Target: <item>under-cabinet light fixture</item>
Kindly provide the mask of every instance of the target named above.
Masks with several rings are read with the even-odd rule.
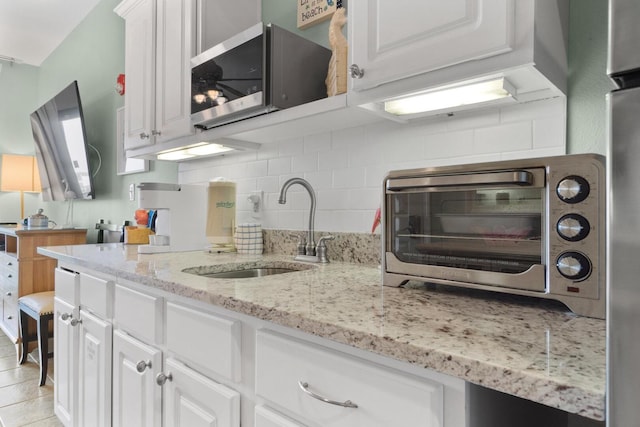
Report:
[[[507,98],[515,98],[517,90],[503,77],[495,79],[482,81],[468,82],[449,87],[418,93],[384,102],[384,110],[388,113],[396,115],[409,115],[457,108],[468,105],[492,102]]]
[[[235,148],[219,144],[202,142],[188,147],[184,147],[174,150],[161,152],[157,156],[157,160],[171,160],[175,161],[184,160],[200,156],[208,156],[220,154],[235,150]]]

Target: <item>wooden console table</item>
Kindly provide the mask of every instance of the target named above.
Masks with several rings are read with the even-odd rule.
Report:
[[[19,344],[19,319],[17,301],[19,297],[33,293],[54,290],[54,271],[57,264],[57,260],[37,254],[36,248],[40,246],[58,246],[82,244],[86,243],[86,229],[29,229],[20,225],[0,225],[0,328],[15,345]]]

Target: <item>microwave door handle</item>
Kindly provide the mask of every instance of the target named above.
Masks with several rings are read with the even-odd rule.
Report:
[[[532,172],[520,170],[518,171],[513,171],[489,173],[449,175],[443,176],[432,176],[416,178],[400,178],[387,180],[387,190],[394,191],[406,190],[412,188],[441,187],[480,186],[498,186],[509,185],[530,186],[534,183],[534,178]]]

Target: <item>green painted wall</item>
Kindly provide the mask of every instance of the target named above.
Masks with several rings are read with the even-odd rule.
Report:
[[[605,95],[614,88],[606,73],[608,30],[608,2],[601,0],[571,0],[570,5],[569,60],[567,136],[567,153],[580,153],[593,152],[605,155],[607,142],[606,127],[606,112]]]
[[[16,120],[21,124],[7,134],[20,136],[21,145],[4,142],[4,136],[0,136],[1,152],[30,154],[34,153],[28,115],[74,80],[78,81],[80,95],[82,100],[88,141],[100,154],[102,163],[94,178],[96,200],[74,202],[74,222],[76,226],[89,228],[89,241],[96,241],[95,223],[100,219],[120,224],[126,219],[133,220],[133,213],[137,206],[136,202],[128,202],[128,184],[150,181],[177,182],[177,163],[151,162],[150,172],[120,176],[116,175],[116,109],[123,105],[124,98],[117,94],[114,89],[117,74],[124,72],[124,21],[112,11],[120,0],[102,0],[87,17],[39,67],[15,66],[20,74],[20,78],[6,72],[7,65],[0,74],[0,87],[2,95],[0,102],[0,112],[11,108]],[[66,223],[67,202],[42,202],[40,195],[25,195],[25,215],[32,213],[39,207],[44,208],[47,215],[59,224]],[[0,220],[16,220],[19,215],[19,202],[16,196],[15,209],[4,214],[5,199],[0,199]],[[22,89],[5,97],[4,85],[16,86]],[[95,169],[98,165],[98,155],[92,150],[89,160]],[[4,112],[0,124],[0,135],[5,135]],[[32,102],[22,101],[22,90],[27,90],[28,97]]]

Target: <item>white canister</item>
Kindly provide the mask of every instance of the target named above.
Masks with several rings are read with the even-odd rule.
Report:
[[[207,240],[213,245],[226,246],[233,246],[233,237],[235,224],[236,210],[236,183],[224,180],[223,178],[218,178],[209,182],[208,191],[208,203],[206,233]]]
[[[236,249],[239,254],[262,254],[264,246],[261,224],[252,224],[239,224],[236,229],[235,241]]]

